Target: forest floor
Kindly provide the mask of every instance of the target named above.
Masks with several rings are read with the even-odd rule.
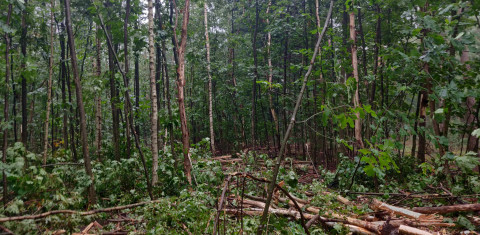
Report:
[[[310,161],[293,160],[285,163],[282,169],[292,169],[296,172],[298,180],[296,187],[287,187],[289,178],[281,180],[278,184],[284,190],[275,189],[274,201],[270,211],[271,216],[278,217],[284,217],[286,221],[295,222],[300,227],[296,231],[285,228],[287,234],[301,233],[328,234],[344,234],[348,231],[359,234],[478,234],[460,227],[453,222],[465,217],[473,224],[480,227],[480,218],[477,214],[462,216],[462,211],[480,210],[480,205],[474,203],[478,200],[474,197],[456,197],[441,185],[437,188],[433,187],[431,192],[413,192],[401,191],[397,193],[357,192],[347,192],[348,199],[340,195],[340,192],[321,186],[325,184],[321,175],[315,170]],[[244,228],[244,217],[259,218],[265,206],[266,179],[257,174],[245,172],[251,167],[246,164],[245,159],[229,155],[203,160],[209,162],[221,163],[225,181],[217,187],[220,193],[217,199],[217,210],[211,207],[209,220],[203,231],[210,231],[212,226],[221,233],[228,234],[236,227],[247,234],[253,233],[254,228]],[[111,214],[111,218],[94,221],[85,226],[78,229],[78,234],[96,233],[107,234],[128,234],[133,232],[143,233],[148,231],[141,229],[141,225],[149,218],[138,219],[138,210],[133,213],[118,212]],[[442,207],[411,207],[419,201],[430,202],[445,199],[450,206]],[[255,168],[261,170],[255,172],[266,172],[271,160],[255,159]],[[182,229],[184,234],[199,234],[197,229],[190,228],[184,223],[179,223],[178,226]],[[272,233],[282,232],[278,228],[269,228]],[[438,188],[445,192],[435,193]],[[104,228],[113,228],[107,232]],[[61,234],[61,230],[52,234]],[[288,192],[286,187],[293,191]]]
[[[216,231],[220,234],[254,234],[258,225],[259,218],[265,207],[266,195],[266,186],[275,160],[268,156],[268,151],[259,152],[245,151],[239,154],[214,157],[193,159],[197,184],[194,191],[183,190],[178,196],[161,196],[155,200],[131,204],[131,199],[122,203],[115,203],[113,207],[86,211],[48,211],[44,213],[37,212],[31,215],[5,218],[0,218],[0,229],[6,234],[19,234],[18,226],[29,226],[47,234],[211,234]],[[385,189],[386,192],[369,192],[367,188],[357,187],[355,192],[326,187],[333,176],[332,172],[313,167],[312,161],[287,158],[282,167],[269,213],[269,225],[267,234],[347,234],[351,232],[359,234],[479,234],[474,231],[480,229],[480,205],[478,201],[479,195],[455,195],[442,185],[428,185],[427,190],[421,191],[399,188],[394,192]]]

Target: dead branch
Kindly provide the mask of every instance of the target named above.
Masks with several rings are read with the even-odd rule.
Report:
[[[225,181],[224,186],[222,193],[217,210],[217,215],[216,213],[215,219],[213,231],[213,235],[215,235],[217,230],[218,223],[220,214],[220,210],[221,211],[223,207],[223,203],[225,196],[225,194],[232,176],[230,174]]]
[[[413,211],[403,208],[390,205],[382,202],[376,199],[373,199],[372,203],[370,205],[371,208],[375,210],[384,210],[390,213],[391,213],[404,216],[418,220],[432,220],[436,219],[434,217],[430,215],[426,215]]]
[[[59,214],[73,214],[83,216],[91,215],[99,213],[109,212],[123,210],[132,208],[152,203],[157,203],[162,201],[160,200],[152,200],[154,201],[141,202],[127,205],[108,208],[99,209],[81,212],[82,211],[68,210],[56,210],[43,213],[35,215],[17,216],[0,218],[0,222],[15,221],[21,220],[32,219],[34,220],[44,218],[52,215]]]

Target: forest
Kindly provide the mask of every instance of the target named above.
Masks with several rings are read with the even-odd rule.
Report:
[[[0,155],[1,161],[0,234],[408,234],[480,234],[480,1],[472,0],[136,0],[1,0],[0,5]]]

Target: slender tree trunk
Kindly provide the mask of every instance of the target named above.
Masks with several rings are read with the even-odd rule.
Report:
[[[415,115],[414,132],[412,139],[411,156],[415,156],[415,153],[417,144],[418,126],[418,121],[420,110],[422,93],[420,92],[417,96],[417,102]]]
[[[418,137],[419,139],[417,157],[419,163],[424,163],[425,161],[426,140],[425,128],[426,126],[426,108],[428,105],[428,93],[425,89],[420,92],[420,101],[421,99],[420,106],[419,118],[420,120],[418,125],[420,129]]]
[[[118,104],[119,100],[115,76],[115,67],[113,55],[115,52],[115,48],[108,48],[108,56],[109,76],[110,96],[112,116],[112,125],[113,137],[114,157],[117,161],[120,160],[120,142],[119,144],[120,139],[119,128],[120,128],[119,121],[120,123]],[[109,33],[110,38],[111,34],[110,26],[107,25],[107,30]],[[109,7],[110,3],[108,3],[107,8]]]
[[[210,136],[211,146],[212,156],[215,156],[215,135],[214,131],[213,114],[212,93],[212,81],[210,63],[210,46],[209,41],[208,26],[207,5],[207,1],[205,1],[204,6],[204,21],[205,29],[206,51],[207,66],[208,84],[208,92],[209,114],[209,122]]]
[[[152,163],[152,185],[156,184],[158,180],[158,176],[157,172],[158,168],[158,119],[157,96],[156,88],[155,69],[155,60],[154,37],[154,33],[153,29],[154,25],[153,14],[153,0],[148,0],[148,29],[149,33],[148,42],[149,60],[150,82],[150,94],[152,110],[151,119],[151,141]]]
[[[192,179],[191,170],[192,166],[189,155],[189,133],[187,123],[187,115],[186,117],[184,98],[185,100],[184,92],[184,88],[186,83],[185,76],[185,59],[187,39],[187,29],[189,18],[189,14],[190,0],[186,0],[183,15],[181,36],[181,40],[179,44],[178,51],[177,78],[177,82],[178,95],[177,99],[179,104],[180,119],[181,123],[182,139],[184,158],[184,168],[188,183],[191,185],[192,183]]]
[[[139,104],[140,94],[140,85],[139,78],[140,80],[139,69],[139,53],[141,52],[135,51],[134,53],[135,57],[134,66],[134,86],[135,106],[135,117],[138,117],[139,113],[139,108],[140,108]],[[135,125],[135,129],[137,134],[140,135],[140,128],[138,122],[136,122]],[[138,29],[139,20],[138,19],[135,23],[135,31],[139,30]]]
[[[4,122],[7,123],[9,122],[9,82],[11,70],[9,57],[10,59],[10,37],[7,32],[4,34],[5,44],[5,84],[6,90],[4,100]],[[4,128],[3,133],[2,157],[3,164],[6,164],[7,157],[8,137],[8,128]],[[8,200],[8,192],[7,177],[4,169],[2,171],[3,201],[4,209],[6,208]],[[8,7],[6,26],[9,27],[11,18],[12,10],[12,4],[9,4]],[[12,82],[13,84],[13,79]]]
[[[377,15],[376,32],[374,50],[374,66],[373,73],[375,77],[375,79],[372,84],[370,99],[370,104],[371,104],[374,109],[375,107],[375,102],[374,104],[375,99],[376,89],[376,83],[378,71],[379,63],[379,59],[380,61],[379,55],[382,37],[381,32],[381,13],[379,5],[377,3],[376,7]]]
[[[54,13],[53,15],[54,7],[54,0],[51,0],[50,19],[51,20],[50,25],[50,44],[49,67],[49,74],[47,92],[47,101],[46,114],[46,118],[44,126],[44,146],[43,161],[43,165],[46,165],[48,148],[48,138],[49,120],[50,108],[52,100],[52,85],[53,67],[54,45]]]
[[[21,77],[21,111],[22,115],[21,136],[21,142],[27,147],[28,134],[27,129],[28,122],[27,105],[27,83],[25,75],[22,72]],[[22,26],[21,38],[20,40],[22,56],[23,56],[21,66],[21,71],[25,70],[26,66],[27,48],[27,26],[26,22],[27,14],[27,8],[28,0],[25,0],[25,4],[22,13],[21,28]]]
[[[328,22],[332,13],[334,0],[331,0],[329,9],[323,30],[319,36],[315,46],[314,52],[310,61],[310,65],[303,79],[302,86],[297,98],[295,105],[289,124],[282,141],[280,151],[273,172],[272,178],[268,186],[267,194],[267,198],[265,203],[265,207],[261,219],[260,224],[257,230],[257,235],[261,235],[262,234],[267,221],[268,213],[273,195],[274,187],[275,189],[276,182],[280,167],[282,163],[285,156],[285,149],[286,145],[296,121],[296,115],[300,107],[301,103],[306,87],[308,79],[311,73],[317,56],[319,51],[320,44],[328,26]],[[306,232],[308,233],[308,229]],[[304,221],[301,222],[304,223]]]
[[[130,89],[129,82],[129,69],[128,48],[129,41],[128,38],[128,28],[130,13],[130,0],[126,0],[126,12],[124,22],[124,72],[126,73],[127,77],[127,82],[126,89]],[[126,130],[126,157],[128,158],[130,157],[131,149],[131,136],[129,126],[130,126],[130,122],[133,122],[133,118],[130,114],[131,107],[128,106],[130,105],[124,105],[126,118],[125,116]]]
[[[94,176],[92,170],[91,162],[88,147],[87,134],[86,119],[85,110],[83,102],[82,85],[79,78],[76,53],[74,40],[71,20],[70,5],[70,0],[65,0],[65,11],[67,31],[68,36],[69,40],[69,45],[71,57],[71,61],[74,79],[77,100],[77,104],[80,114],[80,127],[82,146],[82,150],[84,158],[85,169],[87,174],[90,178],[91,182],[88,188],[88,197],[89,205],[94,205],[96,202],[96,195],[94,186],[95,182]]]
[[[257,55],[257,49],[256,47],[258,30],[259,16],[259,11],[258,0],[255,0],[255,11],[256,13],[254,30],[253,35],[252,45],[254,64],[254,74],[252,86],[252,90],[251,121],[251,129],[252,147],[255,148],[256,142],[256,129],[255,131],[256,123],[256,83],[258,79],[258,71],[257,66],[258,68]]]
[[[67,149],[69,148],[68,123],[68,114],[66,94],[66,65],[65,63],[66,59],[65,32],[65,28],[63,23],[60,23],[59,28],[59,42],[61,51],[60,52],[60,70],[61,88],[62,109],[63,123],[62,128],[64,144],[64,148]],[[63,15],[63,10],[61,14]]]
[[[466,103],[467,111],[465,117],[465,121],[467,128],[467,140],[468,138],[466,151],[475,151],[478,142],[478,138],[472,135],[471,135],[473,130],[475,129],[475,112],[474,108],[476,101],[474,97],[467,97]],[[465,64],[465,63],[469,61],[469,51],[466,49],[462,51],[461,59],[461,63]],[[470,65],[466,63],[466,69],[470,71]]]
[[[271,35],[270,30],[267,34],[267,48],[268,66],[269,70],[268,77],[269,87],[269,91],[268,95],[270,111],[273,119],[275,128],[275,132],[274,137],[276,141],[280,142],[280,136],[279,125],[277,115],[274,106],[272,97],[273,75],[273,69],[270,50],[271,46]],[[267,15],[267,25],[269,25],[269,20],[268,16],[271,3],[271,0],[269,0],[269,2],[266,13]]]
[[[102,159],[100,157],[100,153],[102,145],[102,106],[101,95],[100,91],[97,91],[95,98],[95,129],[96,127],[95,135],[95,148],[96,154],[98,159]],[[95,68],[96,78],[100,80],[102,79],[101,72],[102,74],[101,55],[101,49],[100,32],[100,28],[97,24],[96,29],[96,51]]]
[[[351,49],[352,61],[353,73],[356,83],[356,87],[354,96],[353,101],[355,109],[361,106],[360,102],[359,91],[359,77],[358,70],[357,49],[356,42],[355,19],[355,14],[353,10],[349,13],[350,19],[350,39],[352,42]],[[357,146],[359,149],[364,148],[363,140],[362,135],[362,123],[359,112],[356,112],[355,127],[355,137]],[[352,8],[354,5],[354,1],[352,1]]]

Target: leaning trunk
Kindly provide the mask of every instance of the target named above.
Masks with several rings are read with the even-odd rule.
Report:
[[[71,57],[72,70],[74,78],[77,104],[79,110],[81,139],[82,145],[82,150],[84,158],[85,170],[87,174],[90,178],[91,182],[88,188],[88,201],[89,205],[94,205],[96,202],[96,195],[94,185],[95,180],[93,175],[91,163],[88,146],[87,135],[86,119],[85,110],[83,102],[82,85],[80,81],[79,76],[77,62],[77,57],[76,53],[72,27],[71,22],[70,4],[70,0],[65,0],[65,7],[66,25],[67,33],[69,40],[68,40]]]

